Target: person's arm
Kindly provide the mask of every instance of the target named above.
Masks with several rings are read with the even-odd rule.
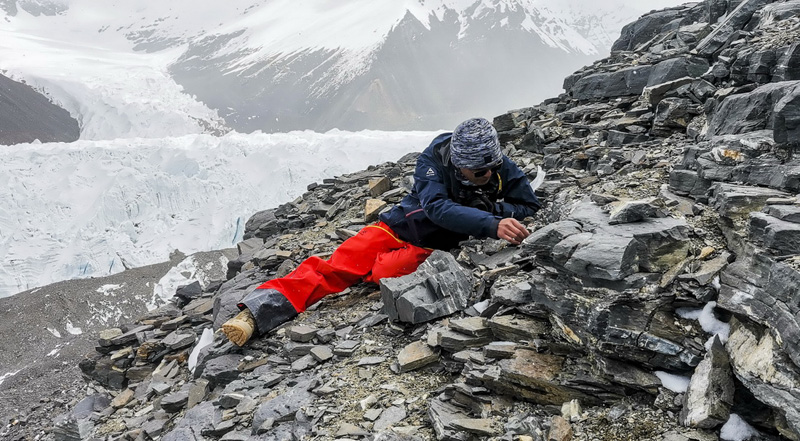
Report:
[[[533,216],[541,207],[541,203],[535,195],[526,176],[513,161],[504,157],[504,163],[501,171],[501,178],[504,178],[501,194],[503,202],[497,202],[495,208],[495,213],[504,218],[513,218],[520,221],[529,216]]]
[[[467,207],[457,203],[448,197],[443,174],[447,172],[444,167],[436,163],[430,158],[423,155],[418,160],[415,172],[415,188],[422,207],[427,217],[433,222],[441,227],[458,233],[470,235],[480,238],[498,238],[497,233],[500,218],[477,208]]]

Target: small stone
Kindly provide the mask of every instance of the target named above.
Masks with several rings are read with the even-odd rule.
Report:
[[[364,221],[368,223],[374,222],[378,217],[378,215],[383,208],[387,206],[387,204],[385,201],[378,199],[370,199],[366,201],[365,210],[365,214]]]
[[[382,177],[377,179],[370,179],[368,183],[370,193],[372,197],[379,197],[391,188],[391,180],[386,177]]]
[[[378,431],[382,431],[395,424],[400,422],[406,418],[407,414],[404,408],[396,406],[392,406],[385,409],[375,423],[372,430]]]
[[[360,360],[358,360],[358,365],[361,366],[372,366],[378,364],[380,364],[386,361],[386,357],[365,357]]]
[[[502,359],[512,358],[516,350],[517,344],[513,342],[509,342],[495,341],[497,342],[492,342],[485,346],[484,347],[484,355],[487,357]]]
[[[315,358],[309,354],[300,358],[292,363],[291,368],[293,372],[301,372],[306,370],[312,367],[316,366],[317,362]]]
[[[350,423],[341,423],[340,427],[335,436],[337,437],[354,436],[366,436],[370,434],[363,429]]]
[[[310,350],[310,355],[317,361],[322,363],[329,360],[333,358],[334,354],[331,348],[327,346],[316,346]]]
[[[383,411],[383,409],[375,408],[373,409],[369,409],[364,415],[364,419],[370,421],[374,421],[378,419]]]
[[[287,329],[286,334],[291,340],[298,342],[305,343],[310,341],[317,335],[318,329],[303,325],[298,326],[293,326]]]
[[[576,399],[570,401],[563,404],[561,410],[562,416],[565,420],[573,422],[580,421],[582,412],[582,408],[579,401]]]
[[[716,251],[714,247],[708,246],[703,248],[702,248],[699,255],[697,256],[697,260],[703,260],[705,259]]]
[[[400,372],[408,372],[420,368],[437,361],[439,357],[432,349],[430,346],[421,341],[416,341],[403,348],[398,355],[398,363],[400,368]]]
[[[569,422],[563,417],[557,415],[552,417],[550,429],[548,434],[547,441],[568,441],[572,439],[573,435],[573,431]]]
[[[190,391],[179,391],[178,392],[172,393],[165,396],[161,399],[161,408],[165,411],[169,413],[176,413],[180,411],[185,408],[188,403]]]
[[[334,347],[334,354],[340,356],[351,356],[361,343],[359,341],[351,340],[346,340],[341,342]]]
[[[128,388],[118,394],[111,402],[111,406],[114,408],[122,408],[132,400],[134,396],[134,391]]]
[[[482,317],[469,317],[464,319],[452,320],[450,323],[450,328],[455,331],[475,337],[482,337],[491,335],[491,330],[486,319]]]
[[[499,435],[497,431],[492,428],[492,420],[488,419],[455,419],[450,421],[449,426],[454,429],[471,433],[476,435],[488,437]]]

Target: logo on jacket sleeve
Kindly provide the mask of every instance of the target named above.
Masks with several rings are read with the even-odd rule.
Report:
[[[429,167],[428,171],[426,173],[426,177],[431,177],[436,175],[436,174],[432,167]]]

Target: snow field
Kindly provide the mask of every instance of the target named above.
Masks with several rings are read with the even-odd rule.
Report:
[[[424,150],[436,132],[350,132],[332,131],[327,133],[297,132],[282,134],[229,134],[225,136],[195,135],[171,138],[18,145],[7,151],[0,165],[0,241],[0,297],[66,279],[114,274],[125,269],[163,261],[176,249],[186,253],[231,247],[241,239],[246,221],[254,212],[278,206],[301,195],[309,184],[333,176],[364,169],[372,164],[396,160],[408,152]]]

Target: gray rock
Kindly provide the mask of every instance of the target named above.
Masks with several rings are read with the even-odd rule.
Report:
[[[784,221],[794,223],[800,223],[800,205],[767,205],[764,210],[765,213],[771,216]]]
[[[662,32],[665,25],[681,17],[681,11],[675,10],[665,10],[647,14],[635,21],[623,27],[620,38],[612,45],[612,51],[628,51],[633,50],[651,40]]]
[[[800,251],[800,224],[782,220],[764,213],[754,212],[750,214],[750,238],[757,244],[779,255],[787,255],[798,254]]]
[[[472,275],[462,267],[449,253],[437,250],[414,272],[406,276],[381,280],[381,294],[384,305],[384,311],[391,319],[416,324],[446,316],[467,308],[472,292]]]
[[[784,81],[789,81],[800,80],[800,43],[794,42],[784,55],[779,60],[772,79],[777,82]]]
[[[747,325],[734,318],[731,322],[731,335],[726,345],[730,358],[732,369],[737,378],[752,392],[756,399],[769,406],[785,418],[789,437],[796,439],[800,436],[800,371],[796,365],[790,361],[780,348],[770,332],[753,325]]]
[[[700,285],[706,285],[712,281],[728,264],[731,259],[731,255],[727,252],[723,252],[721,255],[708,261],[704,261],[698,269],[692,273],[679,275],[677,279],[684,280],[693,280]]]
[[[225,385],[237,379],[241,373],[238,368],[241,359],[241,355],[229,354],[220,356],[198,364],[195,373],[195,378],[203,377],[209,380],[213,385]]]
[[[276,422],[282,422],[293,421],[298,410],[311,404],[317,398],[309,390],[316,386],[316,381],[306,379],[298,382],[295,386],[288,389],[282,394],[260,405],[254,414],[252,424],[254,435],[264,422],[270,419]]]
[[[448,402],[435,399],[431,401],[428,410],[428,416],[433,426],[436,436],[438,440],[452,440],[467,441],[468,437],[464,434],[458,433],[458,431],[453,429],[451,423],[455,420],[469,418],[469,415],[465,413],[463,409]]]
[[[572,221],[557,221],[549,224],[533,232],[523,241],[522,245],[525,249],[535,253],[544,252],[550,252],[555,245],[567,237],[582,232],[580,224]]]
[[[333,351],[335,355],[344,356],[351,356],[360,345],[360,341],[352,340],[346,340],[339,343],[335,346]]]
[[[294,341],[303,343],[311,341],[317,334],[318,330],[309,326],[303,325],[289,327],[286,331],[286,334],[290,339]]]
[[[586,100],[640,95],[649,82],[649,78],[654,66],[646,65],[622,68],[618,71],[609,73],[598,73],[586,76],[577,81],[570,91],[571,95],[578,100]]]
[[[712,429],[721,425],[726,422],[730,416],[730,409],[733,404],[734,386],[729,358],[718,336],[714,336],[713,342],[704,359],[700,362],[691,378],[688,390],[685,396],[685,404],[680,416],[682,422],[685,426],[707,429]]]
[[[408,345],[401,350],[398,355],[398,361],[400,372],[407,372],[421,368],[437,361],[439,358],[438,354],[428,345],[421,341],[417,341]]]
[[[775,142],[781,145],[785,145],[790,144],[795,145],[799,142],[800,136],[800,87],[795,86],[790,89],[788,93],[777,101],[774,110],[774,121],[773,125]],[[797,81],[778,84],[798,84]]]
[[[681,98],[664,98],[656,107],[652,133],[668,135],[671,130],[677,129],[681,131],[685,130],[689,125],[691,121],[699,112],[696,105],[687,99]]]
[[[649,77],[647,86],[653,86],[662,84],[685,78],[699,78],[709,69],[709,65],[708,61],[702,58],[694,57],[678,57],[663,61],[655,65]]]
[[[789,81],[785,82],[767,84],[759,87],[751,92],[729,96],[722,101],[709,120],[707,138],[718,135],[729,134],[739,134],[761,130],[773,130],[775,126],[775,116],[776,106],[785,96],[796,94],[800,81]],[[789,105],[788,114],[791,114],[792,105]]]
[[[316,346],[310,350],[310,355],[317,361],[322,363],[327,361],[333,358],[334,354],[332,349],[328,346]]]
[[[789,194],[781,191],[758,187],[746,186],[723,183],[716,183],[711,188],[711,192],[710,205],[723,216],[728,217],[742,216],[746,217],[752,212],[757,212],[763,209],[768,199],[772,198],[789,196]]]
[[[705,38],[698,43],[695,49],[696,53],[700,56],[709,58],[716,53],[726,45],[731,42],[737,31],[741,30],[751,18],[754,12],[771,2],[771,0],[742,0],[733,11],[730,11],[723,21]]]
[[[613,225],[625,223],[638,222],[648,218],[661,217],[659,207],[654,204],[655,198],[651,198],[646,200],[630,201],[625,201],[615,205],[613,207],[609,214],[609,224]]]
[[[166,336],[162,341],[163,344],[173,351],[175,351],[189,347],[195,343],[197,336],[192,330],[182,330],[178,331],[176,330]]]
[[[221,421],[221,415],[210,401],[205,401],[190,409],[181,417],[177,419],[172,431],[162,439],[177,441],[187,439],[194,439],[193,434],[195,433],[199,434],[204,430],[208,430],[213,429],[214,425]],[[180,429],[187,429],[189,434],[193,437],[187,438],[183,437],[187,432]]]
[[[796,318],[800,312],[796,299],[800,297],[800,272],[781,262],[776,262],[766,255],[749,253],[741,256],[720,274],[720,286],[718,306],[736,314],[740,314],[770,329],[774,334],[782,349],[793,361],[796,365],[800,366],[800,329]]]
[[[643,98],[652,106],[656,106],[667,94],[674,91],[687,84],[691,84],[694,80],[693,78],[687,76],[685,77],[675,79],[661,83],[656,82],[651,76],[650,82],[655,84],[645,87],[642,93]]]
[[[382,431],[402,421],[407,417],[407,413],[404,407],[396,406],[392,406],[385,409],[374,423],[373,430],[378,431]]]

